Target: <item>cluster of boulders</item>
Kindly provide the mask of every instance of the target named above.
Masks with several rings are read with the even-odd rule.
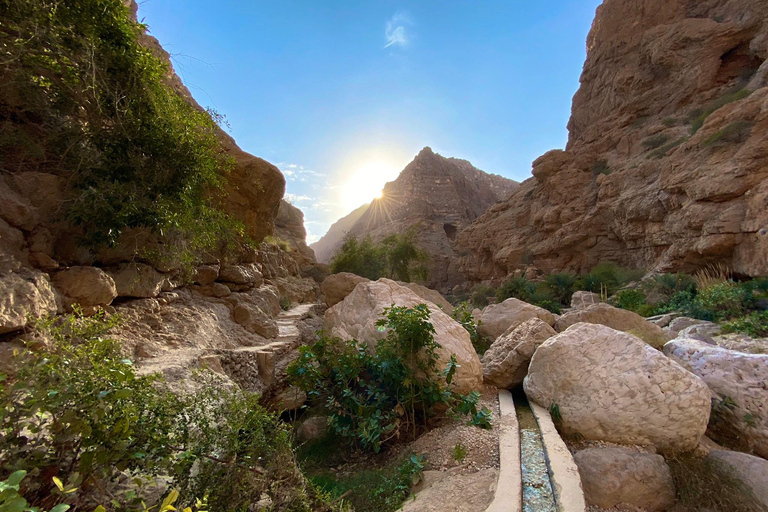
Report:
[[[664,457],[693,451],[744,483],[759,500],[768,480],[768,430],[768,355],[764,354],[768,340],[750,340],[743,336],[722,337],[716,324],[672,315],[650,319],[600,302],[598,295],[577,291],[572,300],[572,308],[560,316],[513,298],[474,312],[482,333],[494,340],[482,359],[484,382],[508,389],[522,385],[529,398],[552,411],[561,434],[576,441],[574,458],[580,470],[587,503],[604,508],[626,505],[649,511],[663,511],[675,504],[675,485]],[[706,435],[744,452],[722,451]]]

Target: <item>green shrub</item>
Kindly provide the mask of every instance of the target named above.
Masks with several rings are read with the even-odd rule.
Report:
[[[460,443],[457,443],[454,447],[452,451],[452,455],[454,460],[460,463],[466,458],[467,454],[466,448]]]
[[[288,373],[294,383],[306,391],[310,398],[324,407],[329,414],[329,425],[336,434],[363,448],[378,452],[384,444],[394,439],[415,438],[418,430],[447,406],[459,414],[469,416],[472,423],[487,428],[490,411],[477,409],[479,394],[474,392],[466,396],[459,395],[451,390],[451,383],[457,367],[455,355],[441,373],[437,367],[437,344],[434,340],[434,327],[429,321],[429,310],[424,303],[411,308],[393,306],[385,310],[384,317],[377,322],[378,328],[387,330],[387,337],[377,342],[375,354],[370,354],[366,344],[322,337],[312,345],[300,347],[298,359],[288,367]]]
[[[696,288],[696,284],[694,278],[688,274],[680,273],[666,273],[654,276],[650,284],[644,284],[667,299],[669,299],[674,295],[681,291],[694,292]]]
[[[631,282],[641,279],[644,274],[643,269],[632,269],[624,267],[612,262],[603,262],[592,268],[589,273],[581,277],[576,283],[576,289],[599,293],[604,290],[610,295],[614,293],[620,288]]]
[[[478,332],[479,322],[475,322],[468,302],[461,302],[456,306],[451,314],[452,318],[461,324],[468,332],[473,346],[479,355],[483,355],[490,346],[491,341],[484,337]]]
[[[281,310],[286,311],[290,310],[292,306],[292,302],[290,298],[288,297],[281,297],[279,303]]]
[[[687,137],[681,137],[665,144],[657,148],[649,153],[649,158],[659,158],[663,157],[672,149],[680,145],[689,139]]]
[[[712,320],[718,321],[735,318],[744,315],[754,304],[754,299],[751,290],[746,286],[735,283],[731,281],[713,285],[702,290],[699,290],[694,300],[694,307],[699,308],[710,316]]]
[[[677,125],[678,121],[678,119],[673,117],[667,117],[662,120],[662,124],[664,124],[664,126],[671,127]]]
[[[243,510],[266,492],[278,506],[308,511],[316,500],[295,466],[288,431],[275,416],[259,406],[257,394],[223,390],[204,379],[201,392],[180,396],[169,391],[159,376],[138,376],[130,360],[123,358],[120,344],[107,336],[117,320],[100,312],[90,318],[73,315],[38,321],[36,328],[39,336],[47,340],[46,344],[37,343],[35,350],[20,352],[14,374],[0,380],[0,391],[4,406],[0,411],[0,477],[20,470],[27,471],[24,497],[33,506],[50,506],[51,476],[56,476],[68,492],[55,501],[70,504],[106,499],[101,489],[127,471],[137,487],[124,486],[114,498],[117,509],[136,509],[143,498],[143,489],[163,478],[170,488],[180,490],[179,504],[185,507],[206,496],[212,510]]]
[[[635,289],[625,289],[619,291],[616,295],[616,305],[620,308],[629,310],[637,313],[645,304],[646,296],[643,291]]]
[[[243,240],[243,227],[219,210],[224,175],[232,168],[233,160],[222,151],[217,123],[223,118],[214,112],[199,111],[167,85],[168,66],[138,40],[144,26],[132,20],[127,5],[120,0],[28,0],[3,2],[3,29],[0,33],[3,85],[0,89],[0,159],[6,172],[40,171],[63,176],[70,187],[66,204],[68,218],[83,229],[84,242],[93,247],[117,244],[128,228],[147,228],[161,237],[163,250],[186,260],[203,250],[218,248],[221,243],[235,244]]]
[[[651,136],[647,138],[642,142],[642,146],[647,150],[650,150],[658,148],[663,145],[669,141],[669,136],[664,134],[656,134],[658,135]]]
[[[738,120],[729,124],[714,134],[707,138],[703,143],[707,146],[711,146],[725,143],[732,144],[743,142],[749,138],[754,123],[742,120]]]
[[[414,279],[426,279],[428,273],[425,264],[428,259],[427,253],[419,249],[415,242],[415,234],[412,230],[402,234],[391,235],[380,242],[374,242],[369,235],[360,240],[351,235],[347,235],[341,247],[330,263],[332,273],[349,272],[373,280],[385,277],[410,283]]]
[[[715,111],[726,105],[748,97],[752,93],[747,89],[741,88],[734,91],[728,91],[722,96],[701,109],[697,109],[691,112],[688,117],[688,121],[691,125],[691,134],[695,134],[703,125],[707,118]]]
[[[487,285],[479,284],[474,286],[470,295],[470,299],[469,300],[472,305],[477,308],[483,308],[489,305],[488,297],[496,296],[497,290]]]
[[[545,279],[545,283],[551,293],[553,299],[561,304],[566,305],[570,304],[570,299],[574,292],[574,288],[577,280],[577,276],[567,273],[548,274]]]
[[[756,312],[732,320],[723,324],[723,332],[728,333],[743,333],[753,337],[768,337],[768,310],[764,311]]]
[[[536,293],[537,285],[533,282],[522,276],[516,276],[509,279],[499,286],[496,292],[496,298],[499,303],[509,298],[516,298],[524,301],[529,302],[532,296]]]

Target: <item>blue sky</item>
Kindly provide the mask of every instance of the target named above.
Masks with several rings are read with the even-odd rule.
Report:
[[[384,1],[298,0],[262,1],[143,0],[138,14],[173,57],[174,66],[199,103],[226,115],[232,135],[243,149],[276,164],[287,176],[287,198],[303,210],[310,243],[320,237],[334,221],[375,196],[425,145],[446,156],[465,158],[483,170],[519,180],[530,177],[531,161],[550,149],[563,147],[567,140],[566,125],[585,55],[585,41],[599,0],[503,1]]]

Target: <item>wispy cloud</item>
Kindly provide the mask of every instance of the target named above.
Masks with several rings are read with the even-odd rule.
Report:
[[[404,47],[408,45],[410,39],[406,29],[406,27],[412,23],[409,14],[405,11],[397,11],[387,23],[386,22],[385,34],[386,43],[384,47],[385,48],[396,46]]]
[[[280,162],[281,163],[276,164],[289,181],[305,182],[309,179],[314,178],[321,178],[325,176],[325,174],[321,173],[297,164]]]
[[[300,202],[313,201],[316,199],[305,195],[299,195],[287,193],[283,196],[285,200],[293,204]]]

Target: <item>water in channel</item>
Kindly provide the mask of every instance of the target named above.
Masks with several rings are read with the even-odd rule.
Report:
[[[541,433],[527,399],[522,389],[513,390],[513,395],[520,431],[522,479],[523,497],[523,512],[556,512],[557,508],[548,469]]]

